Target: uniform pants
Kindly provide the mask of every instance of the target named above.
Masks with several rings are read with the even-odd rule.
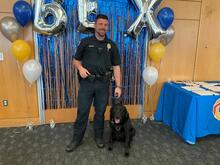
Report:
[[[86,79],[82,79],[80,82],[80,85],[78,93],[78,98],[77,102],[78,104],[77,113],[77,117],[75,123],[73,127],[73,140],[78,141],[76,142],[81,142],[84,136],[85,131],[87,126],[90,108],[93,101],[94,101],[95,110],[94,121],[94,130],[95,138],[101,138],[103,137],[104,125],[104,115],[108,101],[109,95],[109,81],[107,82],[98,80],[90,81]]]

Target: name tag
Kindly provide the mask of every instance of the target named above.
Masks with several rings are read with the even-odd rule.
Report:
[[[92,45],[88,45],[89,48],[94,48],[96,46]]]

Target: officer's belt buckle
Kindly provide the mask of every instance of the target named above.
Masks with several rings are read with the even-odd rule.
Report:
[[[91,74],[89,75],[88,76],[88,80],[92,82],[96,79],[96,76]]]
[[[103,81],[105,76],[99,75],[95,75],[95,79],[98,80],[102,81],[102,79]]]
[[[111,72],[107,72],[103,75],[98,75],[100,74],[95,75],[91,74],[88,76],[88,80],[93,81],[97,80],[102,81],[106,81],[111,79],[112,72],[111,74]]]

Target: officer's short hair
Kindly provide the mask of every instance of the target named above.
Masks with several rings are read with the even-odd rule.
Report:
[[[108,20],[108,16],[103,14],[98,14],[96,17],[95,23],[96,22],[97,22],[98,19],[104,19]]]

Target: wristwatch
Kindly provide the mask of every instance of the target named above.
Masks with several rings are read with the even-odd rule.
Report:
[[[118,88],[122,88],[122,86],[117,85],[114,87]]]

